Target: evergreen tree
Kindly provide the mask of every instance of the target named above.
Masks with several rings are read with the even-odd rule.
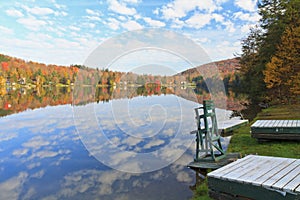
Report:
[[[296,19],[289,22],[291,22],[282,36],[280,45],[278,45],[276,52],[269,63],[266,65],[266,69],[264,72],[265,76],[264,80],[266,83],[268,88],[271,89],[272,94],[282,100],[288,100],[290,96],[299,95],[300,91],[299,76],[300,78],[300,21],[299,17]]]
[[[278,51],[283,51],[285,47],[281,47],[283,40],[289,40],[290,34],[287,27],[291,28],[291,24],[294,24],[294,29],[298,26],[296,21],[299,19],[300,1],[298,0],[261,0],[258,4],[258,11],[261,18],[259,26],[251,30],[251,31],[247,38],[242,41],[241,69],[243,77],[242,84],[251,97],[263,97],[267,89],[265,85],[266,82],[268,88],[276,87],[283,82],[282,77],[278,76],[278,68],[281,68],[286,65],[286,61],[282,59],[279,55],[275,56],[275,54],[282,54]],[[291,71],[288,66],[284,71]],[[284,88],[280,88],[281,93]],[[268,70],[266,70],[266,66],[268,66]],[[271,72],[268,71],[273,71],[273,75]],[[290,40],[290,46],[292,45]]]

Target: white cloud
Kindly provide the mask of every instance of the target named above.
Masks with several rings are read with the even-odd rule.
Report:
[[[230,1],[228,0],[216,0],[217,5],[218,4],[220,4]]]
[[[120,2],[117,0],[111,0],[107,1],[107,2],[109,6],[109,10],[110,10],[117,13],[125,15],[132,15],[136,14],[136,12],[135,8],[130,8],[126,6],[128,5],[124,4],[126,3]]]
[[[254,11],[256,10],[256,6],[257,0],[235,0],[235,5],[236,5],[241,8],[247,11],[255,12]]]
[[[178,18],[182,18],[186,16],[188,12],[192,11],[196,9],[202,10],[210,13],[218,9],[217,5],[211,0],[201,0],[203,1],[195,0],[191,0],[188,2],[185,0],[174,0],[173,2],[169,3],[161,8],[160,11],[165,19],[169,20],[172,19]],[[155,11],[155,13],[158,13],[158,11]]]
[[[137,22],[132,20],[131,20],[127,22],[122,24],[122,27],[130,31],[134,30],[141,29],[144,27]]]
[[[58,9],[65,9],[68,7],[66,5],[60,4],[57,3],[56,0],[51,0],[51,3],[53,3],[54,7]]]
[[[224,21],[224,17],[223,16],[219,14],[213,13],[212,15],[213,19],[217,22],[223,22]]]
[[[176,179],[180,182],[186,182],[188,183],[193,181],[193,179],[194,178],[190,177],[189,173],[188,173],[184,171],[181,171],[177,174]]]
[[[255,24],[245,24],[247,25],[243,25],[240,30],[242,31],[243,34],[244,32],[245,36],[250,30],[250,28],[253,28],[257,25]]]
[[[202,14],[198,13],[194,15],[187,20],[185,22],[188,27],[199,29],[209,24],[212,18],[213,17],[209,14]]]
[[[73,31],[79,31],[82,30],[78,27],[74,26],[69,26],[69,30],[70,29]]]
[[[200,38],[195,40],[196,42],[203,43],[207,43],[211,41],[206,37],[203,38]]]
[[[27,154],[28,153],[28,149],[24,148],[22,149],[18,149],[14,150],[12,154],[15,156],[20,157]]]
[[[109,27],[110,28],[113,30],[118,30],[120,25],[120,22],[117,20],[113,18],[109,18],[107,24]]]
[[[178,29],[182,28],[185,24],[185,23],[177,18],[175,19],[174,19],[172,24],[171,27],[172,28],[177,28],[175,29],[179,28]]]
[[[54,5],[57,9],[61,9],[66,8],[66,5],[59,4],[55,3]]]
[[[241,12],[237,12],[233,14],[233,15],[235,19],[239,19],[244,21],[257,22],[259,21],[260,17],[261,16],[257,13],[256,12],[251,14],[242,12],[240,11]]]
[[[50,9],[51,8],[41,7],[36,7],[30,8],[26,6],[24,6],[24,9],[28,12],[35,15],[45,15],[54,14],[54,10]]]
[[[128,138],[124,140],[123,139],[123,143],[127,145],[134,146],[143,141],[142,139],[133,137],[130,137]],[[114,141],[117,142],[113,144],[117,144],[120,142],[118,141]]]
[[[141,2],[141,0],[121,0],[124,2],[133,4],[137,4]]]
[[[96,27],[96,24],[88,22],[89,23],[82,23],[82,26],[88,28],[92,29]]]
[[[159,8],[155,8],[157,9],[153,10],[153,14],[158,15],[159,15]]]
[[[0,133],[0,142],[5,141],[7,141],[17,137],[18,135],[15,133],[8,134],[4,133]]]
[[[150,26],[155,27],[164,27],[166,24],[163,22],[156,20],[154,20],[148,17],[144,17],[146,18],[143,18],[145,22],[149,24]]]
[[[6,34],[10,35],[14,33],[14,31],[13,30],[3,26],[0,26],[0,32]]]
[[[140,14],[135,14],[134,17],[135,20],[138,20],[142,18]]]
[[[23,17],[24,16],[22,12],[18,10],[14,9],[10,9],[5,11],[8,16],[17,17]]]
[[[143,148],[145,149],[149,149],[153,147],[161,145],[165,143],[165,141],[163,140],[157,139],[159,140],[155,140],[150,142],[146,144],[145,144]]]
[[[124,16],[120,15],[119,17],[118,15],[118,19],[122,21],[126,21],[128,19]]]
[[[35,31],[39,30],[41,27],[46,25],[48,23],[45,21],[36,19],[35,17],[31,16],[27,18],[20,18],[16,21],[21,24],[28,29]]]
[[[87,14],[95,16],[100,16],[103,14],[99,11],[95,11],[90,9],[87,9],[85,10]]]
[[[39,136],[37,136],[28,141],[22,144],[24,145],[21,146],[25,147],[32,148],[36,150],[40,149],[41,147],[46,146],[50,144],[50,142],[45,140],[41,137]]]
[[[235,26],[234,28],[234,23],[230,21],[225,21],[227,22],[223,22],[223,26],[224,24],[226,26],[226,30],[230,33],[232,33],[236,31]]]
[[[101,21],[100,17],[96,16],[85,16],[86,19],[93,21]]]
[[[1,191],[0,195],[0,199],[8,199],[15,200],[19,199],[23,188],[23,184],[26,182],[28,175],[28,173],[24,172],[20,172],[18,175],[11,178],[1,183],[0,184],[0,191]]]
[[[63,16],[64,17],[68,15],[68,13],[64,11],[55,11],[54,14],[56,16]]]
[[[58,152],[43,150],[45,151],[40,151],[35,154],[31,155],[34,156],[38,157],[40,159],[52,157],[54,157],[60,154]]]

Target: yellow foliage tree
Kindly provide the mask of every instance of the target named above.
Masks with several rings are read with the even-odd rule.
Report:
[[[278,97],[283,100],[288,99],[292,96],[299,95],[300,93],[300,80],[299,82],[300,74],[300,21],[298,18],[297,22],[287,27],[281,39],[281,45],[277,46],[277,50],[275,54],[271,59],[270,63],[267,63],[266,68],[264,72],[264,80],[268,88]]]

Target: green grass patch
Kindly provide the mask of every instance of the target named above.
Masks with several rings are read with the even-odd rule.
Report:
[[[300,158],[300,147],[299,142],[295,141],[271,141],[260,143],[255,139],[251,137],[250,130],[250,125],[241,128],[235,131],[233,136],[230,142],[228,150],[230,152],[238,152],[242,154],[242,155],[255,154],[267,156],[283,157],[292,158]]]
[[[262,110],[262,112],[258,113],[257,118],[256,116],[255,120],[260,119],[274,119],[272,120],[280,119],[284,120],[285,119],[300,119],[300,106],[299,104],[295,104],[293,105],[278,105],[270,107],[266,109]]]
[[[194,192],[194,195],[192,199],[190,200],[212,200],[208,195],[208,190],[207,181],[207,177],[202,183],[198,184],[196,188],[193,192]]]
[[[300,159],[300,148],[299,141],[271,141],[260,143],[255,139],[251,137],[250,131],[250,127],[256,120],[269,119],[300,119],[300,105],[279,105],[273,106],[263,110],[257,116],[248,126],[242,127],[236,130],[235,130],[228,149],[229,152],[239,152],[243,155],[248,154],[255,154],[269,156],[281,157],[296,158]]]

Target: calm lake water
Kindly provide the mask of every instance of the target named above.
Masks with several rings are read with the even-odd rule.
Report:
[[[128,98],[111,98],[104,101],[93,102],[85,101],[72,105],[66,100],[55,105],[32,109],[19,109],[17,113],[0,117],[0,199],[123,199],[190,199],[193,195],[192,189],[196,182],[196,173],[185,166],[194,159],[194,136],[188,133],[196,128],[194,117],[194,110],[199,104],[171,94],[162,94],[149,96],[136,96]],[[222,110],[218,110],[219,116],[228,117],[229,112]],[[14,104],[3,103],[9,110]],[[15,104],[20,105],[21,101]]]

